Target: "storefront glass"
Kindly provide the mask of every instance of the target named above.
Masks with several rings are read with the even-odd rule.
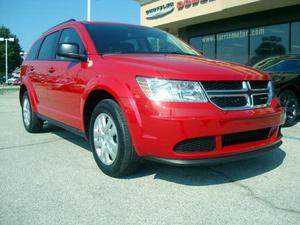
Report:
[[[300,54],[300,22],[296,22],[291,24],[291,53],[294,54]]]
[[[217,58],[222,60],[231,61],[243,64],[246,64],[248,61],[248,30],[240,30],[236,31],[217,34]]]
[[[281,24],[279,25],[275,25],[269,26],[250,29],[250,59],[249,64],[252,65],[262,60],[263,59],[271,56],[287,54],[289,53],[289,24]]]
[[[204,56],[208,58],[215,59],[215,35],[209,35],[207,36],[191,38],[190,40],[190,44],[195,48],[199,50],[203,51]]]
[[[268,57],[286,54],[300,54],[300,22],[294,22],[290,24],[288,23],[247,29],[209,35],[208,36],[196,37],[190,39],[190,44],[196,48],[203,51],[205,56],[209,58],[213,58],[245,64],[252,65]],[[291,24],[291,32],[289,28]]]

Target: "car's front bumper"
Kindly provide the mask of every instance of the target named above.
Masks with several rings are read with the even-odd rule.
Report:
[[[280,131],[280,127],[283,123],[283,110],[276,99],[273,99],[272,104],[268,107],[259,109],[247,110],[224,111],[209,103],[167,103],[151,102],[144,99],[139,100],[123,99],[128,107],[124,109],[127,119],[133,143],[138,155],[144,157],[155,159],[166,159],[183,161],[198,160],[232,156],[261,149],[275,144],[281,141]],[[251,140],[245,142],[229,144],[222,143],[224,136],[239,134],[245,132],[255,132],[266,128],[271,130],[264,139]],[[208,137],[213,138],[214,145],[213,149],[199,149],[199,151],[176,151],[175,147],[180,143],[188,140],[205,138]]]
[[[277,141],[271,145],[257,149],[253,151],[249,151],[237,154],[230,155],[221,157],[210,158],[192,159],[188,160],[174,159],[157,157],[151,156],[146,156],[142,158],[152,161],[170,165],[185,166],[207,166],[211,165],[227,163],[230,162],[243,160],[251,158],[257,157],[270,151],[278,149],[282,143],[283,142],[279,140]]]

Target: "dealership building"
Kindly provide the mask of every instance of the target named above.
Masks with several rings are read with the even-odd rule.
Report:
[[[269,56],[288,54],[300,54],[300,0],[135,0],[141,4],[141,24],[162,29],[171,33],[190,43],[194,47],[202,51],[206,57],[214,59],[233,61],[238,63],[251,65]]]

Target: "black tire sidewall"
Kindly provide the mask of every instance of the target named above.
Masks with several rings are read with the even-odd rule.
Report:
[[[22,119],[25,129],[29,132],[31,132],[32,128],[32,108],[31,104],[30,99],[27,92],[25,92],[22,99]],[[24,100],[27,99],[29,103],[30,109],[30,124],[27,126],[24,120],[23,110]]]
[[[32,106],[30,98],[27,92],[27,91],[23,94],[22,101],[22,120],[25,128],[28,132],[33,133],[37,133],[41,131],[43,127],[43,121],[38,118],[36,114],[32,111]],[[30,122],[28,126],[25,123],[23,113],[23,106],[25,98],[27,98],[29,103],[30,109]]]
[[[118,105],[111,100],[103,100],[96,106],[92,114],[89,129],[89,137],[90,143],[93,153],[94,158],[99,168],[106,174],[113,177],[119,177],[122,172],[122,164],[125,157],[125,149],[131,145],[131,143],[126,143],[126,130],[127,128],[122,117],[118,108],[117,109]],[[115,123],[118,136],[118,150],[116,158],[114,162],[110,165],[105,165],[99,158],[94,145],[94,138],[93,134],[94,124],[97,117],[100,113],[105,113],[111,117]]]
[[[279,99],[281,104],[281,97],[282,99],[283,95],[287,95],[291,98],[294,99],[296,106],[296,117],[292,120],[286,120],[284,125],[282,126],[287,127],[289,127],[295,125],[297,122],[297,116],[299,108],[299,105],[298,100],[296,96],[293,91],[286,89],[287,90],[283,90],[279,95]]]

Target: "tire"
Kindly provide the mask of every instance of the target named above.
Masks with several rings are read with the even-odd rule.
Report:
[[[285,123],[283,126],[285,127],[289,127],[295,125],[297,122],[297,117],[299,109],[299,103],[297,98],[294,92],[290,90],[286,89],[287,90],[283,90],[279,95],[279,98],[281,106],[284,107],[287,115]]]
[[[22,100],[22,118],[24,126],[27,131],[31,133],[37,133],[41,131],[43,127],[43,121],[37,117],[37,116],[32,110],[30,99],[27,92],[26,91],[23,95]]]
[[[110,99],[105,99],[98,103],[93,112],[91,117],[89,129],[89,139],[94,158],[99,168],[107,175],[116,178],[132,174],[137,170],[140,160],[134,149],[124,115],[119,105],[114,101]]]

